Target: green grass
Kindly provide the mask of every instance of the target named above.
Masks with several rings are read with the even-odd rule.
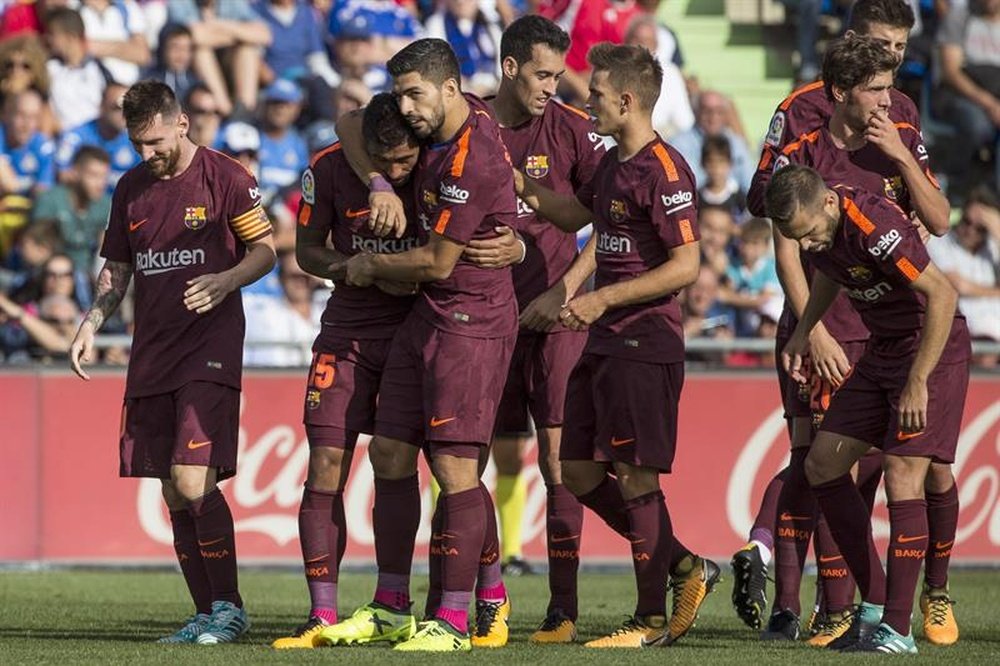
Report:
[[[403,664],[460,663],[548,665],[560,661],[565,664],[609,663],[620,664],[753,664],[838,663],[874,660],[877,656],[843,656],[798,645],[762,644],[731,612],[729,574],[705,604],[697,627],[674,648],[655,650],[588,651],[578,645],[538,647],[527,644],[527,638],[541,617],[548,597],[544,576],[508,580],[514,606],[512,643],[506,649],[474,651],[471,655],[396,655],[385,647],[343,648],[278,653],[268,647],[269,642],[302,621],[306,596],[304,581],[296,573],[250,570],[242,573],[241,584],[254,625],[249,637],[234,646],[158,646],[151,641],[173,630],[191,608],[179,574],[155,571],[97,572],[90,571],[0,572],[0,664],[160,663],[239,664],[283,663]],[[921,655],[905,663],[934,660],[936,664],[995,663],[1000,652],[1000,626],[993,612],[1000,601],[1000,571],[966,571],[953,574],[951,584],[963,636],[960,643],[950,648],[936,648],[918,639]],[[581,638],[589,639],[616,625],[635,601],[630,574],[586,574],[581,578]],[[347,610],[367,600],[374,577],[347,573],[341,580],[340,603]],[[418,577],[414,590],[421,604],[427,579]],[[811,579],[802,588],[812,593]]]

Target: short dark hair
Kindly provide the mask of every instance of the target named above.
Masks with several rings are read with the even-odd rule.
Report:
[[[45,28],[50,31],[54,29],[81,39],[85,37],[85,27],[81,16],[76,10],[66,7],[57,7],[52,9],[45,14],[44,21]]]
[[[111,164],[111,158],[107,151],[99,146],[86,144],[79,147],[72,158],[72,166],[76,167],[88,160],[97,161],[107,165]]]
[[[732,148],[728,138],[723,135],[716,135],[712,136],[706,136],[703,143],[701,154],[701,160],[703,164],[709,157],[714,156],[724,157],[728,162],[732,163]]]
[[[519,66],[531,60],[534,45],[546,46],[558,53],[563,54],[567,52],[570,46],[570,36],[553,21],[538,15],[525,15],[511,23],[502,33],[500,45],[500,61],[512,56]]]
[[[771,223],[767,218],[755,217],[742,224],[740,231],[741,241],[769,241],[772,235],[772,230]]]
[[[610,42],[602,42],[592,46],[586,58],[594,71],[609,71],[609,82],[619,91],[628,91],[634,93],[644,108],[651,111],[655,105],[661,90],[663,75],[662,67],[655,57],[646,49],[639,46],[617,45]]]
[[[881,24],[896,28],[906,28],[909,32],[915,24],[915,16],[909,3],[905,0],[857,0],[850,11],[848,28],[860,34],[867,34],[873,24]]]
[[[897,56],[885,49],[880,42],[870,37],[859,35],[852,35],[835,41],[829,46],[823,59],[822,76],[828,99],[833,100],[833,87],[848,90],[867,82],[882,72],[893,71],[900,63]]]
[[[157,114],[162,114],[164,119],[176,117],[180,112],[181,108],[172,89],[163,82],[152,80],[142,80],[130,87],[124,95],[122,106],[127,127],[141,130],[151,126]]]
[[[967,208],[970,204],[979,204],[996,209],[1000,209],[1000,201],[995,190],[989,184],[979,184],[970,190],[968,194],[963,208]]]
[[[370,153],[383,153],[403,145],[412,146],[419,146],[419,140],[399,110],[398,104],[394,96],[390,93],[379,93],[372,98],[364,110],[362,125],[362,133]]]
[[[32,221],[26,225],[22,227],[17,236],[18,242],[27,239],[31,239],[34,243],[51,248],[54,254],[61,253],[64,242],[59,221],[54,218],[41,218]]]
[[[800,207],[816,204],[828,189],[822,177],[812,168],[796,164],[790,164],[778,170],[769,181],[765,195],[765,206],[768,215],[778,227],[784,229]]]
[[[413,72],[418,73],[422,78],[440,86],[448,79],[453,79],[461,86],[461,76],[459,64],[456,55],[448,43],[442,39],[432,38],[422,38],[408,45],[399,51],[389,59],[386,66],[389,73],[392,77],[397,77]]]
[[[186,111],[190,107],[191,101],[195,94],[202,93],[210,95],[214,98],[214,94],[210,88],[204,83],[199,81],[190,86],[186,92],[183,99],[183,107]]]

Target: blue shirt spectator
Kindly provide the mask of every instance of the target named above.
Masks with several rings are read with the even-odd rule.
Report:
[[[264,90],[264,114],[259,153],[260,173],[259,182],[265,202],[280,189],[299,183],[301,174],[308,164],[309,152],[305,139],[293,126],[301,110],[302,94],[297,85],[289,80],[280,79]]]
[[[139,163],[141,159],[134,149],[128,137],[121,107],[121,98],[127,89],[123,85],[111,84],[105,89],[98,118],[68,131],[61,137],[55,157],[57,169],[61,172],[69,168],[79,148],[84,145],[90,145],[102,148],[110,157],[110,171],[107,185],[108,193],[112,192],[120,177],[128,170]]]
[[[214,14],[216,19],[236,21],[257,21],[261,19],[251,6],[248,0],[226,0],[214,2]],[[168,22],[188,25],[202,21],[197,0],[171,0],[168,4]]]
[[[337,0],[329,13],[328,34],[335,39],[339,36],[344,23],[363,21],[370,35],[415,39],[423,33],[420,24],[414,16],[391,0]]]
[[[8,162],[16,182],[7,185],[4,194],[19,194],[26,195],[51,186],[55,181],[54,143],[38,130],[43,103],[39,94],[29,89],[8,100],[4,114],[3,122],[0,126],[0,152]]]
[[[300,78],[309,72],[309,59],[318,54],[325,59],[323,39],[317,13],[307,0],[257,0],[253,7],[270,29],[273,39],[270,45],[265,48],[264,59],[268,67],[276,78]]]

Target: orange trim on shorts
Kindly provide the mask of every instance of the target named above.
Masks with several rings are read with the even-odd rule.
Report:
[[[825,85],[823,81],[817,81],[803,86],[794,91],[780,104],[779,109],[786,112],[793,102],[798,96],[824,86]]]
[[[298,217],[298,221],[299,225],[304,226],[308,226],[310,221],[312,210],[312,206],[304,202],[299,211]]]
[[[818,129],[806,134],[800,135],[799,139],[786,145],[782,151],[783,155],[787,156],[799,149],[804,143],[814,143],[818,138],[820,134],[820,130]]]
[[[453,160],[450,173],[452,177],[461,177],[463,173],[465,164],[469,151],[469,145],[471,133],[471,126],[466,128],[465,132],[461,136],[458,141],[458,150]]]
[[[320,150],[314,154],[309,163],[310,167],[314,167],[321,158],[326,155],[337,151],[341,149],[341,143],[338,141]]]
[[[590,116],[584,111],[580,109],[570,105],[557,101],[554,102],[561,108],[565,110],[575,114],[587,120],[590,120]]]
[[[658,158],[663,168],[669,182],[678,182],[679,176],[676,167],[668,152],[662,143],[656,143],[652,149],[653,154]]]
[[[875,225],[865,216],[851,199],[844,195],[842,206],[848,217],[866,236],[872,234],[875,230]]]
[[[439,234],[443,234],[450,220],[451,214],[450,209],[442,210],[438,219],[437,223],[434,228],[434,231]]]
[[[690,219],[684,218],[678,222],[682,239],[685,244],[693,242],[695,239]]]
[[[897,267],[904,276],[912,282],[920,276],[920,272],[916,268],[906,257],[901,257],[896,263]]]

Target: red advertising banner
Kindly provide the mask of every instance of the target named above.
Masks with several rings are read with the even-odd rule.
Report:
[[[98,373],[89,383],[63,372],[0,373],[0,454],[4,463],[0,472],[0,560],[87,561],[173,561],[172,535],[158,480],[119,479],[117,442],[124,376]],[[678,452],[673,472],[663,482],[678,538],[697,552],[726,558],[745,541],[766,483],[786,462],[788,444],[774,380],[769,374],[688,374],[682,399]],[[222,485],[234,512],[241,561],[298,561],[297,511],[308,462],[308,450],[301,422],[305,374],[248,372],[244,380],[238,475]],[[954,469],[960,487],[961,511],[954,558],[965,561],[1000,563],[1000,377],[973,377]],[[364,443],[359,444],[345,498],[349,529],[348,562],[374,562],[371,525],[373,478]],[[545,491],[531,445],[527,454],[528,503],[524,523],[525,553],[528,558],[544,558]],[[584,560],[629,560],[627,545],[590,514],[586,517]],[[418,537],[418,558],[425,556],[431,511],[426,469],[422,470],[422,522]],[[889,533],[883,497],[879,500],[874,528],[883,545]],[[491,486],[495,472],[489,468],[486,481]]]

